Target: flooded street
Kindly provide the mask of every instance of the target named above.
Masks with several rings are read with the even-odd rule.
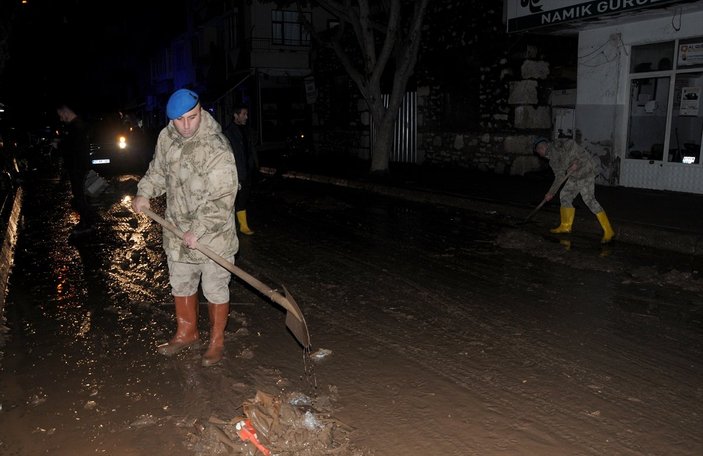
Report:
[[[268,442],[273,455],[686,455],[703,454],[703,284],[701,259],[624,244],[601,247],[596,237],[555,238],[538,224],[521,225],[505,214],[481,213],[426,206],[317,184],[267,179],[259,185],[248,212],[255,236],[241,236],[237,266],[280,291],[284,285],[304,312],[317,360],[305,362],[303,350],[285,327],[285,312],[239,280],[231,281],[232,309],[226,334],[224,362],[212,368],[200,367],[201,348],[167,358],[157,354],[154,346],[169,339],[175,326],[160,226],[128,209],[139,175],[111,177],[109,190],[95,202],[102,218],[96,231],[77,242],[67,240],[73,223],[67,183],[55,178],[38,179],[25,188],[13,268],[10,273],[0,356],[0,455],[89,455],[254,454],[251,446],[243,446],[230,429],[259,391],[289,402],[304,399],[284,433]],[[205,301],[201,296],[200,337],[206,341],[208,322]]]

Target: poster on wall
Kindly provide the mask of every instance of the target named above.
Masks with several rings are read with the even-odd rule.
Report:
[[[304,78],[305,91],[306,95],[306,100],[307,104],[313,104],[317,101],[318,92],[316,88],[315,80],[313,76],[309,76]]]
[[[575,110],[572,108],[553,108],[553,114],[554,136],[556,138],[574,138],[575,120]]]
[[[695,43],[680,44],[677,62],[678,67],[694,66],[703,64],[703,42],[697,42]]]
[[[679,116],[697,116],[699,112],[699,106],[701,91],[701,87],[682,87],[680,109]]]

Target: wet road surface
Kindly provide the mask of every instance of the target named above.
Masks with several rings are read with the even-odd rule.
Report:
[[[241,404],[260,390],[275,393],[304,391],[343,426],[333,439],[339,454],[413,455],[570,454],[702,454],[703,374],[701,348],[703,338],[700,259],[617,244],[605,248],[589,237],[556,238],[545,234],[546,226],[519,225],[508,216],[430,207],[317,185],[269,179],[259,185],[248,219],[256,235],[242,238],[237,264],[266,283],[286,285],[306,315],[314,350],[324,347],[332,354],[306,373],[302,350],[285,330],[283,312],[239,282],[232,281],[232,311],[226,339],[226,360],[216,368],[201,368],[199,350],[168,358],[157,355],[153,347],[172,334],[172,308],[158,226],[130,212],[127,198],[135,192],[138,176],[116,176],[96,204],[102,216],[97,231],[79,242],[68,242],[72,219],[66,183],[52,177],[27,187],[5,314],[8,329],[1,365],[0,454],[43,454],[227,454],[226,447],[206,438],[207,418],[229,419],[242,414]],[[334,454],[299,441],[279,454]],[[200,319],[201,331],[208,326],[203,306]]]

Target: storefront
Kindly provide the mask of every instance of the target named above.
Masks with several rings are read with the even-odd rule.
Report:
[[[581,1],[515,0],[506,2],[509,28],[532,29],[545,33],[578,33],[579,40],[575,120],[577,140],[601,161],[601,177],[606,176],[609,182],[624,186],[696,193],[703,193],[703,165],[701,161],[703,138],[703,108],[701,101],[703,90],[703,1],[665,1],[639,0]]]

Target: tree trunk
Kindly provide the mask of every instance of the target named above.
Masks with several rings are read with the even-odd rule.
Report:
[[[372,150],[370,173],[375,174],[384,174],[388,173],[390,155],[393,147],[394,132],[394,128],[396,116],[390,114],[390,111],[381,116],[379,123],[374,118],[375,133]]]
[[[394,137],[394,127],[409,78],[412,74],[417,60],[423,19],[429,0],[417,0],[408,4],[413,5],[412,18],[408,18],[407,29],[402,26],[401,0],[392,0],[388,3],[382,3],[388,8],[372,8],[373,3],[368,0],[356,0],[357,8],[350,8],[351,1],[342,2],[335,0],[318,0],[318,5],[340,20],[340,26],[334,38],[329,41],[321,40],[310,23],[306,20],[306,26],[317,39],[331,47],[339,58],[342,65],[359,89],[371,112],[376,130],[372,148],[371,165],[370,172],[376,174],[387,174],[389,167],[389,160]],[[352,27],[359,53],[363,64],[358,67],[340,42],[343,36],[345,23]],[[390,94],[388,107],[384,108],[381,93],[381,80],[390,60],[394,62],[392,90]],[[371,15],[375,12],[387,13],[386,20],[378,20]],[[377,33],[383,33],[383,40],[378,39]],[[299,12],[303,6],[298,2]]]

